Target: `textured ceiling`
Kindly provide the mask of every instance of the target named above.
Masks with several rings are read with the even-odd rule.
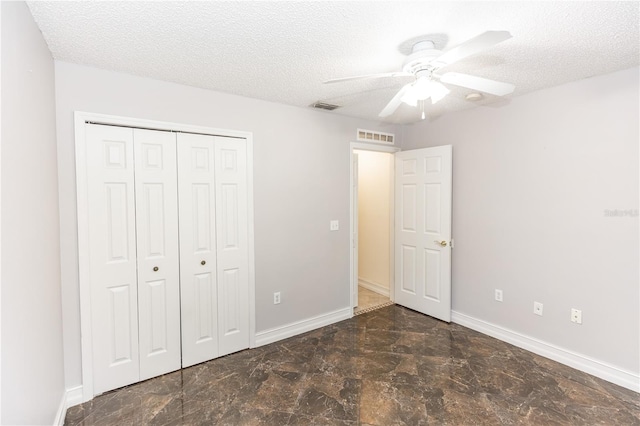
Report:
[[[292,105],[305,107],[318,100],[342,105],[334,113],[379,120],[378,114],[407,79],[385,79],[326,84],[321,83],[332,78],[399,70],[413,40],[434,33],[439,48],[445,51],[487,30],[508,30],[514,37],[479,54],[443,68],[442,72],[455,71],[516,84],[515,95],[639,65],[639,2],[454,2],[448,1],[394,2],[245,2],[55,2],[28,2],[55,59]],[[450,87],[451,94],[436,105],[426,107],[427,114],[431,116],[479,105],[463,99],[471,90]],[[418,109],[402,105],[386,122],[406,123],[419,120]],[[509,100],[486,96],[479,104],[498,107]]]

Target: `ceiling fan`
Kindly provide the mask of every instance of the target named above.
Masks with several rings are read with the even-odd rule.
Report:
[[[448,72],[441,74],[436,73],[439,69],[454,63],[462,59],[475,54],[512,37],[508,31],[487,31],[445,52],[436,49],[435,43],[430,40],[419,41],[413,45],[412,52],[404,61],[402,71],[398,72],[373,74],[331,79],[323,83],[335,83],[359,79],[410,77],[414,77],[414,81],[403,86],[379,114],[380,117],[386,117],[394,113],[402,102],[412,106],[417,106],[419,101],[423,101],[430,98],[433,104],[445,97],[450,91],[443,83],[459,86],[498,96],[504,96],[513,92],[515,85],[508,83],[500,82],[467,74]],[[424,120],[424,108],[421,116]]]

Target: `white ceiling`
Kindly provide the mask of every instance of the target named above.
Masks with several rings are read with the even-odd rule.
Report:
[[[306,107],[318,100],[342,105],[332,113],[379,120],[377,115],[406,80],[389,79],[357,81],[326,85],[321,83],[331,78],[373,73],[399,71],[413,40],[428,34],[436,34],[437,47],[445,51],[487,30],[509,30],[513,38],[443,69],[465,73],[516,84],[515,95],[639,65],[639,2],[478,2],[425,1],[415,2],[384,1],[380,2],[254,2],[238,1],[216,2],[59,2],[28,2],[55,59],[292,105]],[[426,108],[429,116],[476,106],[463,98],[470,90],[451,87],[453,93],[437,104]],[[402,105],[386,122],[406,123],[419,120],[418,109]],[[506,101],[488,95],[481,103],[498,107]]]

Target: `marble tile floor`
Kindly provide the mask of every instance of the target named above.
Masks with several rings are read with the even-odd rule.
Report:
[[[455,324],[447,324],[395,305],[369,312],[314,331],[255,349],[247,350],[103,394],[84,404],[69,408],[64,425],[437,425],[495,425],[504,424],[535,425],[640,425],[640,395],[631,391]]]
[[[369,310],[376,307],[390,302],[389,297],[381,295],[375,292],[365,288],[359,285],[358,290],[358,306],[354,309],[354,313],[357,314],[361,312]]]

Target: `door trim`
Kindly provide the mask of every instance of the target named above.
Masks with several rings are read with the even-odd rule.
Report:
[[[398,147],[367,143],[357,142],[350,142],[349,147],[349,178],[349,188],[350,210],[349,214],[350,228],[349,246],[350,260],[350,265],[349,269],[350,273],[350,284],[349,288],[351,316],[352,318],[355,305],[354,294],[354,286],[359,285],[354,278],[354,265],[357,255],[354,245],[354,232],[356,224],[354,222],[354,203],[358,202],[354,199],[353,182],[353,149],[386,153],[393,154],[402,150]],[[395,161],[392,161],[392,169],[390,175],[390,195],[389,199],[390,219],[390,252],[389,266],[390,300],[394,302],[395,272],[394,248],[395,238],[395,202],[394,193],[395,189],[394,174]]]
[[[195,133],[217,136],[246,139],[247,147],[248,246],[249,304],[249,348],[256,347],[255,325],[255,272],[253,186],[253,133],[249,132],[143,119],[78,111],[74,111],[76,181],[78,238],[78,267],[81,331],[82,391],[82,402],[93,399],[93,372],[91,318],[91,294],[86,285],[81,284],[89,281],[89,237],[86,158],[85,139],[85,124],[89,122],[99,124],[167,131]]]

